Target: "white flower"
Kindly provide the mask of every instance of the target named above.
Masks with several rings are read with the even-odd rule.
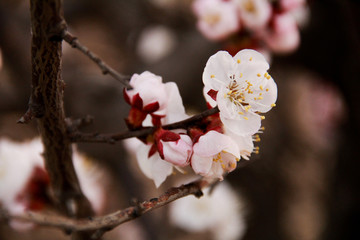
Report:
[[[17,215],[21,215],[27,210],[40,210],[42,209],[32,209],[37,206],[47,199],[38,198],[37,194],[40,196],[47,194],[48,177],[44,166],[42,154],[43,148],[40,138],[36,138],[27,142],[19,143],[4,139],[0,139],[0,203],[12,214]],[[93,206],[96,213],[104,207],[105,195],[103,186],[99,183],[104,181],[104,177],[101,171],[88,159],[74,149],[74,166],[83,192]],[[37,191],[43,191],[40,193],[37,192],[33,193],[32,190],[28,193],[27,184],[31,181],[34,176],[36,179],[35,184],[42,184]],[[16,229],[24,229],[24,223],[15,222]],[[24,201],[20,196],[24,195],[24,191],[26,194]],[[33,197],[31,194],[36,194]]]
[[[291,13],[285,13],[281,14],[276,14],[273,18],[273,28],[265,34],[264,39],[266,43],[274,52],[281,53],[285,53],[293,51],[299,46],[300,42],[300,36],[296,20]]]
[[[210,57],[205,67],[203,74],[203,81],[206,89],[217,92],[216,101],[220,111],[220,118],[224,125],[231,131],[239,135],[251,135],[257,132],[261,125],[261,121],[264,117],[257,114],[269,111],[275,104],[277,96],[277,87],[274,81],[268,73],[269,65],[263,56],[259,53],[253,50],[246,49],[240,51],[233,58],[228,52],[220,51]]]
[[[193,155],[191,159],[191,165],[193,169],[196,173],[205,177],[212,178],[218,178],[222,180],[225,173],[233,171],[236,167],[236,163],[240,158],[240,151],[237,144],[233,141],[231,137],[227,136],[216,131],[210,131],[200,137],[193,147]]]
[[[225,182],[223,182],[216,186],[210,194],[208,189],[204,189],[204,195],[200,199],[190,196],[178,200],[171,204],[169,214],[171,222],[175,225],[189,232],[196,232],[211,231],[215,240],[231,240],[240,239],[244,233],[245,227],[244,217],[243,217],[240,200],[231,187]]]
[[[241,20],[245,27],[246,27],[251,30],[257,30],[263,28],[268,22],[271,16],[271,12],[272,12],[271,6],[268,0],[239,0],[235,1],[237,2]]]
[[[196,0],[193,4],[193,10],[198,18],[197,26],[200,32],[204,35],[211,40],[221,40],[225,38],[231,34],[236,32],[240,29],[240,25],[237,11],[236,6],[233,1],[211,0]]]
[[[38,199],[31,199],[30,203],[27,199],[21,199],[21,194],[26,190],[26,186],[33,176],[37,169],[43,169],[44,165],[41,155],[42,151],[42,145],[40,141],[36,140],[20,143],[14,142],[4,138],[0,140],[0,204],[11,214],[17,215],[24,213],[32,202],[33,201],[38,201]],[[33,223],[29,223],[13,220],[9,224],[17,230],[27,230],[33,227]]]

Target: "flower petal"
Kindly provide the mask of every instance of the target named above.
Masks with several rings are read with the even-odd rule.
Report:
[[[185,108],[184,108],[181,96],[177,85],[173,82],[169,82],[165,84],[165,89],[166,93],[168,96],[168,100],[166,110],[166,115],[164,119],[163,120],[163,124],[168,124],[183,120],[187,118],[188,116],[185,112]]]
[[[229,76],[233,74],[236,65],[232,57],[228,52],[224,51],[219,51],[210,57],[206,64],[203,74],[203,82],[206,87],[213,90],[218,91],[223,85],[227,85],[230,81]]]
[[[213,162],[212,157],[203,157],[196,154],[195,153],[192,157],[191,161],[191,165],[193,169],[196,174],[204,175],[208,174],[211,169],[212,163]]]
[[[263,86],[265,87],[260,87],[264,90],[254,90],[253,93],[254,98],[251,98],[251,102],[248,103],[252,106],[252,111],[256,111],[265,113],[266,112],[270,110],[273,106],[272,105],[276,102],[277,96],[277,86],[273,79],[271,78],[268,80],[266,80],[266,85]]]
[[[240,157],[239,152],[239,150],[236,144],[230,137],[220,133],[216,131],[210,131],[200,137],[197,143],[195,143],[193,148],[194,154],[198,155],[202,157],[211,157],[217,154],[222,151],[225,151],[230,153],[236,157],[238,158]]]
[[[261,126],[261,119],[259,115],[250,111],[246,112],[242,115],[239,114],[237,118],[228,118],[222,115],[222,112],[220,112],[220,118],[224,125],[230,130],[236,134],[243,136],[246,135],[250,135],[254,134],[258,131]]]

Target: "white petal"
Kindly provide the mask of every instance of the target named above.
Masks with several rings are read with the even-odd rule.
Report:
[[[261,119],[259,115],[250,111],[246,112],[242,115],[239,114],[237,118],[235,118],[231,119],[223,116],[221,112],[220,113],[220,118],[224,125],[230,130],[236,134],[244,136],[245,135],[250,135],[254,134],[258,131],[261,126]]]
[[[139,141],[139,144],[137,148],[136,155],[137,161],[139,165],[140,169],[147,177],[151,179],[153,178],[152,167],[152,162],[149,160],[148,155],[149,151],[151,147],[150,145],[143,144],[143,143]]]
[[[239,152],[239,150],[236,144],[230,137],[220,133],[216,131],[209,131],[204,135],[200,137],[197,143],[195,143],[193,148],[194,154],[196,154],[203,157],[212,157],[222,151],[225,151],[230,153],[239,158],[240,157]]]
[[[166,111],[166,116],[165,116],[163,124],[168,124],[183,120],[187,118],[188,118],[188,116],[185,112],[185,108],[184,108],[181,96],[177,85],[173,82],[169,82],[165,84],[165,90],[168,97]],[[154,112],[157,113],[159,112]]]
[[[140,168],[144,175],[151,179],[153,179],[156,186],[157,187],[159,187],[165,180],[172,172],[172,164],[169,163],[161,159],[157,151],[155,154],[153,154],[149,159],[148,157],[148,153],[151,147],[150,145],[141,144],[138,148],[138,150],[136,153],[137,160]]]
[[[202,175],[204,175],[208,174],[211,168],[213,160],[212,161],[212,157],[203,157],[196,154],[193,154],[191,161],[191,165],[195,173]]]
[[[152,179],[153,179],[156,186],[157,187],[158,187],[164,182],[167,177],[168,176],[172,174],[173,170],[173,165],[161,159],[158,153],[156,153],[148,160],[152,162]]]
[[[265,112],[269,111],[272,107],[271,105],[275,103],[277,98],[277,86],[273,79],[271,78],[268,80],[266,80],[266,85],[264,85],[263,90],[254,90],[253,96],[254,96],[249,103],[252,107],[252,111],[256,111],[265,113]],[[255,101],[254,97],[255,98],[257,99]]]
[[[227,128],[225,128],[225,134],[231,137],[237,144],[239,148],[241,157],[242,157],[248,160],[248,156],[253,152],[254,146],[252,135],[248,135],[242,136],[234,133]]]
[[[203,74],[203,82],[205,86],[216,91],[217,91],[224,85],[228,85],[230,80],[229,76],[233,73],[236,65],[232,57],[228,52],[224,51],[220,51],[210,57],[206,64]]]
[[[257,51],[250,49],[246,49],[239,51],[234,57],[234,61],[239,64],[236,66],[247,68],[243,70],[251,69],[252,68],[265,69],[265,71],[269,69],[269,65],[265,58],[262,54]]]

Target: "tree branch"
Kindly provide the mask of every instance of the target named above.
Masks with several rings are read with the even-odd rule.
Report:
[[[33,212],[29,212],[21,216],[11,216],[2,211],[2,218],[9,219],[14,219],[28,221],[44,226],[60,228],[69,231],[89,231],[96,230],[93,236],[98,238],[107,231],[108,231],[121,224],[131,220],[153,210],[168,204],[173,201],[189,195],[194,195],[197,197],[203,196],[202,189],[208,186],[215,184],[219,180],[208,180],[200,179],[200,180],[178,187],[171,188],[163,194],[158,197],[140,203],[135,206],[129,207],[125,209],[114,212],[107,215],[93,218],[75,219],[62,216],[45,215],[40,213]]]
[[[39,130],[44,147],[44,154],[45,166],[50,178],[50,183],[52,199],[59,211],[71,217],[86,217],[94,215],[89,202],[82,192],[78,179],[75,172],[72,160],[72,155],[71,142],[67,135],[64,110],[63,95],[64,84],[62,80],[61,71],[62,50],[61,45],[61,40],[57,36],[60,31],[66,27],[63,17],[62,0],[30,0],[32,36],[31,48],[32,68],[32,90],[29,109],[33,113],[37,113],[38,123]],[[82,236],[86,239],[86,236],[81,234],[75,234],[74,236]],[[38,109],[34,112],[34,106]]]
[[[104,75],[107,74],[111,75],[113,78],[117,80],[129,89],[131,89],[132,88],[129,83],[128,81],[130,77],[128,76],[123,75],[119,73],[108,65],[98,56],[92,52],[85,46],[80,43],[78,39],[66,30],[64,30],[62,36],[63,40],[71,45],[72,47],[77,49],[87,56],[94,62],[98,65]]]
[[[137,130],[121,132],[122,133],[109,134],[87,133],[82,133],[77,130],[68,133],[70,137],[72,142],[84,142],[113,143],[117,141],[133,137],[139,137],[148,135],[153,133],[157,128],[155,127],[144,127],[144,128]],[[218,113],[219,111],[218,107],[214,107],[216,108],[209,109],[201,113],[179,122],[174,123],[162,126],[163,129],[171,130],[183,128],[186,129],[186,128],[195,124],[200,121],[204,118],[211,115]]]

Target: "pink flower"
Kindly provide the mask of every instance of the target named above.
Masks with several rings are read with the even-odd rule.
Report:
[[[210,40],[221,40],[236,32],[240,29],[240,25],[237,11],[236,6],[233,1],[211,0],[196,0],[193,4],[193,10],[198,18],[197,26],[200,32]]]
[[[240,16],[241,20],[244,26],[250,30],[257,30],[263,28],[268,22],[270,18],[272,10],[271,6],[268,0],[237,0],[238,10],[239,8]]]
[[[210,131],[200,137],[198,141],[194,144],[193,149],[193,155],[191,161],[191,165],[193,169],[196,173],[205,177],[214,178],[218,178],[222,180],[225,173],[233,171],[236,167],[236,163],[240,158],[240,152],[237,144],[233,141],[231,137],[227,136],[216,131]]]
[[[192,142],[189,136],[188,135],[180,134],[180,138],[178,140],[174,141],[169,141],[159,140],[162,145],[162,153],[164,157],[164,160],[173,164],[177,166],[183,167],[188,165],[192,152]]]
[[[267,32],[264,37],[264,40],[272,51],[279,53],[285,53],[293,51],[299,46],[300,42],[300,36],[297,24],[295,18],[289,13],[284,13],[282,14],[278,14],[273,17],[273,22],[272,29]]]
[[[285,11],[290,11],[297,8],[301,7],[305,4],[306,0],[280,0],[280,4],[281,8]]]

